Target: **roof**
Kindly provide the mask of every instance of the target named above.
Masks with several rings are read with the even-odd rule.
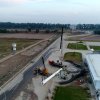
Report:
[[[94,80],[100,80],[100,54],[87,54],[86,57],[87,62],[89,66],[90,71]]]

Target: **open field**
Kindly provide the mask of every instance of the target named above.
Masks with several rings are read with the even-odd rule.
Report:
[[[48,34],[44,33],[36,33],[38,34],[34,33],[7,33],[3,34],[5,33],[0,33],[0,59],[4,57],[5,57],[11,53],[12,53],[12,43],[16,43],[17,45],[17,51],[23,49],[28,46],[33,44],[39,41],[40,40],[44,40],[45,38],[45,40],[53,36],[53,33]]]
[[[0,51],[1,57],[0,55],[1,59],[3,56],[4,58],[0,60],[0,86],[4,84],[7,81],[19,71],[23,68],[33,59],[48,46],[51,42],[57,38],[55,34],[55,36],[52,34],[43,34],[39,35],[38,33],[38,35],[30,34],[26,33],[28,34],[21,34],[17,33],[19,34],[3,34],[3,36],[1,36],[0,41]],[[12,42],[16,42],[17,44],[17,48],[18,52],[13,55],[10,53],[12,52],[11,48],[12,50],[11,44],[12,46]],[[12,55],[6,56],[9,54],[10,54]],[[48,40],[49,38],[49,42]],[[43,40],[40,40],[41,39]]]
[[[100,51],[100,46],[90,46],[90,48],[96,50],[96,51]]]
[[[75,35],[73,36],[78,35],[88,34],[88,32],[79,30],[68,30],[66,31],[65,29],[64,34],[65,32],[67,36],[70,36]]]
[[[47,47],[45,46],[47,46],[49,42],[47,41],[42,41],[44,42],[40,42],[39,44],[35,46],[33,45],[31,48],[27,49],[24,51],[15,55],[11,55],[13,56],[8,59],[2,62],[0,62],[0,85],[3,85],[4,81],[5,82],[10,78],[17,72],[27,65],[31,60],[35,57],[45,48]]]
[[[82,50],[87,50],[87,46],[81,43],[69,43],[67,47],[67,48],[71,49]]]
[[[10,38],[12,39],[8,38],[10,39],[0,39],[0,59],[7,56],[8,54],[12,53],[12,43],[16,43],[17,45],[17,51],[23,49],[28,46],[33,44],[39,41],[40,40],[28,39],[16,39]]]
[[[85,40],[92,41],[92,40],[96,41],[100,41],[100,35],[89,35],[91,36],[81,38],[81,40]]]
[[[88,100],[89,96],[87,92],[84,88],[77,86],[68,86],[64,87],[57,87],[56,92],[54,98],[54,100]]]
[[[82,63],[82,54],[77,52],[69,52],[64,54],[64,59],[65,61],[68,60],[72,61],[78,64]]]
[[[86,36],[81,36],[77,38],[78,37],[71,37],[67,40],[76,41],[74,40],[78,41],[82,40],[83,41],[95,41],[93,42],[98,41],[100,41],[100,35],[90,35]]]
[[[54,34],[50,33],[49,34],[43,33],[9,33],[1,34],[0,32],[0,38],[15,38],[28,39],[47,39],[49,38]]]

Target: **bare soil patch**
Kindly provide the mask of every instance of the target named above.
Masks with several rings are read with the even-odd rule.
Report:
[[[7,33],[3,34],[0,34],[0,38],[15,38],[28,39],[47,39],[53,35],[52,33],[46,33],[48,34],[44,33],[30,33],[32,34],[28,33]]]
[[[100,41],[100,35],[89,35],[87,36],[81,36],[77,38],[78,37],[72,37],[68,39],[74,41],[76,40],[77,41],[83,40],[81,41],[95,41],[93,42],[98,41]]]

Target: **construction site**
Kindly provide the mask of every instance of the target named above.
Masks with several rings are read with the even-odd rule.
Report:
[[[65,33],[63,35],[63,28],[62,30],[62,34],[56,35],[58,34],[48,34],[48,38],[45,38],[45,34],[41,34],[41,39],[35,39],[36,34],[29,34],[30,38],[26,39],[26,37],[25,36],[20,39],[18,37],[11,40],[11,37],[6,37],[6,41],[8,42],[10,40],[9,44],[11,49],[11,45],[14,46],[13,50],[9,50],[9,51],[5,57],[2,56],[0,62],[0,79],[1,77],[0,83],[1,87],[0,94],[0,100],[62,100],[60,99],[65,100],[65,98],[72,100],[74,99],[76,94],[77,95],[76,100],[80,100],[80,98],[84,98],[84,100],[96,100],[96,97],[94,92],[93,91],[93,86],[87,81],[90,79],[89,72],[87,69],[86,65],[84,63],[85,56],[87,53],[91,53],[94,51],[91,51],[90,47],[91,47],[93,43],[84,41],[83,42],[73,41],[69,41],[70,37],[80,37],[89,36],[92,34],[78,35],[73,35]],[[75,44],[79,45],[83,45],[84,43],[86,50],[85,48],[81,46],[76,48]],[[69,43],[70,45],[74,44],[72,49],[72,45],[70,49]],[[1,37],[1,40],[4,41],[4,37]],[[96,43],[98,47],[99,42],[94,42]],[[32,39],[32,35],[34,35],[34,39]],[[18,48],[19,44],[21,48]],[[18,41],[24,41],[22,42],[18,43],[20,42]],[[78,48],[82,48],[80,49],[78,51]],[[23,47],[21,45],[23,43]],[[71,92],[75,92],[74,94]],[[63,95],[61,94],[63,91]],[[67,38],[67,43],[66,41]],[[13,45],[12,43],[13,40]]]

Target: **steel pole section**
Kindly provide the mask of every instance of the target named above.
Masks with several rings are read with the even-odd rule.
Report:
[[[60,46],[61,54],[62,54],[63,42],[63,28],[62,26],[62,30],[61,37]]]
[[[45,62],[43,57],[42,56],[42,61],[45,69]]]

